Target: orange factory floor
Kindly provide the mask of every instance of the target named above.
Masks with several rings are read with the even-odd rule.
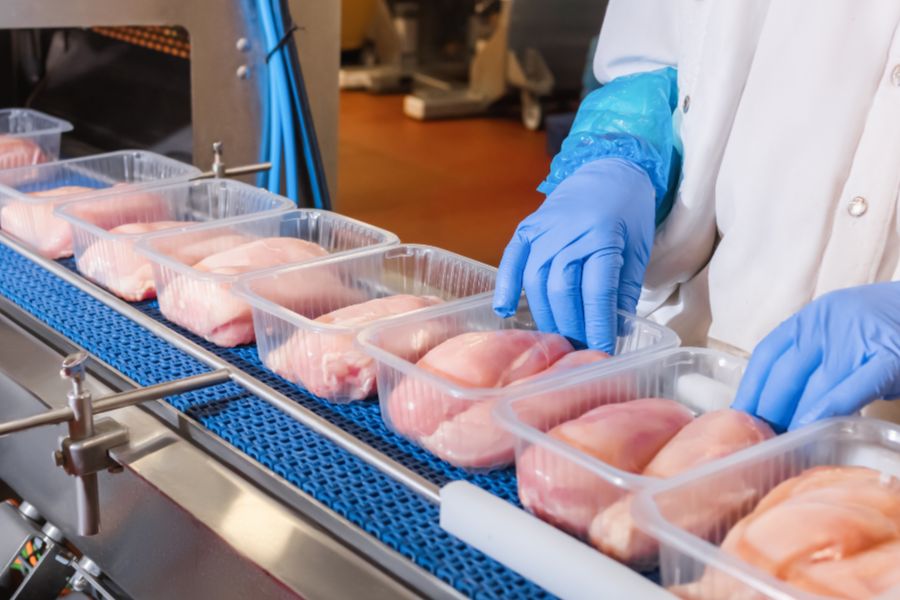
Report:
[[[549,165],[544,134],[528,131],[514,118],[485,118],[422,122],[407,118],[402,111],[402,95],[382,96],[344,91],[341,95],[339,145],[339,178],[335,210],[394,232],[405,242],[431,244],[495,265],[517,223],[539,205],[544,197],[534,190],[546,173]]]

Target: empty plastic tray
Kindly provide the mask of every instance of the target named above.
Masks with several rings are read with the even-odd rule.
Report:
[[[72,125],[68,122],[31,109],[18,108],[0,109],[0,170],[30,165],[56,160],[59,155],[60,140],[62,133],[72,130]]]
[[[733,526],[754,508],[760,499],[776,485],[813,467],[826,465],[865,466],[896,478],[900,477],[900,425],[859,417],[832,419],[813,424],[684,475],[666,481],[638,495],[634,508],[635,517],[646,530],[661,543],[661,582],[666,586],[681,586],[678,591],[691,598],[761,598],[810,600],[825,597],[805,592],[750,565],[739,558],[722,550],[718,546]],[[900,598],[900,588],[896,587],[878,598]],[[803,524],[798,522],[799,531],[803,531]]]
[[[497,388],[467,387],[416,364],[433,346],[461,334],[517,329],[536,330],[526,303],[522,302],[516,315],[507,319],[499,318],[491,308],[491,298],[477,298],[445,307],[437,307],[416,315],[403,316],[366,328],[357,337],[365,351],[376,359],[378,390],[383,418],[391,429],[419,444],[448,462],[464,468],[478,470],[502,467],[512,463],[512,445],[503,443],[507,436],[492,419],[491,410],[498,401],[522,389],[529,389],[534,381]],[[610,369],[628,354],[633,358],[677,346],[679,341],[674,332],[653,323],[623,313],[620,318],[622,325],[616,356],[583,369]],[[570,370],[546,376],[549,382],[570,377],[575,371]],[[410,339],[423,341],[412,348],[399,342]],[[397,352],[399,346],[407,355]],[[476,440],[486,447],[475,444]]]
[[[79,271],[88,278],[109,289],[126,300],[137,301],[155,297],[151,261],[133,251],[135,242],[150,233],[164,229],[181,231],[209,221],[218,221],[255,214],[284,211],[294,206],[292,201],[259,188],[230,180],[206,180],[162,185],[147,189],[105,195],[94,198],[64,203],[56,208],[55,215],[71,224],[74,253]]]
[[[72,232],[69,223],[56,217],[53,213],[55,207],[61,203],[137,189],[165,182],[180,181],[199,175],[200,171],[192,166],[146,151],[122,151],[80,158],[0,171],[0,229],[18,238],[48,258],[60,258],[72,255]]]
[[[489,266],[438,248],[416,245],[402,245],[394,247],[328,259],[309,264],[280,268],[242,278],[235,286],[235,292],[251,304],[258,350],[261,360],[276,373],[304,387],[313,394],[334,402],[345,402],[363,399],[375,394],[375,361],[355,346],[355,335],[362,327],[397,315],[437,304],[491,292],[494,286],[496,270]],[[341,323],[314,320],[333,311],[368,301],[367,306],[338,313]],[[378,301],[376,306],[370,300],[392,298]]]
[[[321,259],[328,255],[398,244],[398,238],[389,232],[331,212],[309,209],[302,209],[230,220],[226,223],[210,223],[194,227],[189,230],[148,235],[136,244],[136,250],[150,258],[161,312],[166,318],[211,342],[226,347],[252,342],[254,338],[251,306],[231,293],[231,286],[241,275],[285,264],[294,264]],[[209,270],[205,263],[195,268],[201,258],[237,248],[230,256],[227,269]]]

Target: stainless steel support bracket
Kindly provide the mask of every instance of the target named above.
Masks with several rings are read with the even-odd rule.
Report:
[[[54,452],[55,463],[75,478],[79,536],[91,536],[100,532],[100,510],[98,474],[105,470],[116,472],[122,469],[110,455],[110,451],[129,442],[128,430],[111,419],[105,419],[95,422],[93,414],[226,382],[231,378],[230,371],[224,369],[102,398],[95,403],[84,385],[89,355],[82,350],[67,356],[62,363],[61,376],[73,384],[68,396],[68,407],[7,423],[0,423],[0,435],[47,425],[64,423],[68,424],[68,436],[60,440],[60,448]]]
[[[78,441],[74,441],[70,438],[63,438],[60,445],[60,449],[54,452],[55,463],[66,471],[68,475],[77,476],[98,473],[105,470],[116,472],[122,466],[109,455],[109,451],[119,446],[129,443],[129,432],[126,428],[110,418],[104,418],[97,421],[94,426],[94,433],[91,437]]]

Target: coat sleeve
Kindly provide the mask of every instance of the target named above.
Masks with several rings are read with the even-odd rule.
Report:
[[[606,83],[620,76],[656,70],[666,67],[677,67],[679,18],[678,11],[679,0],[610,0],[608,6],[598,42],[593,65],[595,76],[600,83]]]
[[[672,114],[678,99],[676,70],[665,61],[674,62],[674,43],[665,44],[657,39],[658,30],[664,29],[665,15],[654,15],[653,9],[658,8],[674,19],[674,0],[611,0],[598,44],[597,56],[607,76],[611,74],[607,62],[615,67],[616,77],[588,95],[582,102],[571,129],[560,150],[551,163],[550,173],[537,190],[550,195],[560,183],[586,163],[603,158],[618,158],[630,160],[646,172],[656,190],[658,219],[664,218],[671,195],[673,165],[677,165],[672,123]],[[647,51],[639,51],[640,39],[646,39]],[[646,23],[648,31],[640,31]],[[676,30],[673,21],[669,29]],[[664,58],[665,50],[671,58]]]

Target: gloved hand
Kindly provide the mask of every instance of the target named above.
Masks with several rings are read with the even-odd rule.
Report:
[[[809,304],[769,334],[755,349],[733,405],[737,408],[757,415],[776,425],[793,429],[826,417],[851,414],[873,400],[883,397],[889,399],[900,396],[900,281],[844,289],[823,296]]]
[[[515,313],[523,285],[536,323],[544,331],[555,332],[587,343],[589,347],[611,352],[615,349],[617,326],[616,308],[633,313],[639,297],[655,231],[656,194],[647,173],[630,161],[618,158],[602,158],[584,165],[558,185],[539,208],[519,225],[501,260],[494,299],[494,311],[505,317]]]

